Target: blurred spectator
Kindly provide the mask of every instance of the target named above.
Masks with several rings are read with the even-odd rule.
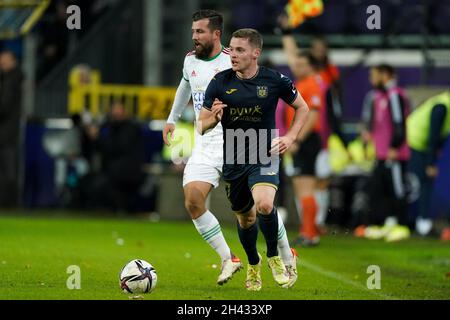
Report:
[[[0,53],[0,206],[14,206],[18,204],[19,178],[19,160],[21,132],[20,128],[21,124],[21,111],[22,89],[23,74],[19,67],[18,62],[14,54],[10,51],[4,51]]]
[[[316,58],[317,62],[317,70],[322,80],[328,88],[332,84],[337,82],[339,79],[339,69],[335,65],[330,62],[329,58],[328,49],[328,45],[325,39],[321,37],[317,37],[312,40],[310,48],[312,55]]]
[[[370,81],[375,90],[371,92],[366,101],[363,112],[364,128],[362,134],[363,140],[367,142],[372,139],[374,141],[377,160],[370,183],[371,212],[367,218],[368,225],[380,225],[384,223],[384,228],[368,227],[365,232],[366,236],[370,238],[380,238],[385,237],[389,240],[399,240],[409,237],[409,230],[405,227],[396,228],[398,224],[407,226],[407,209],[405,183],[405,174],[407,161],[409,160],[410,154],[406,141],[406,124],[405,120],[409,113],[409,101],[403,90],[397,86],[395,70],[390,65],[383,64],[370,68]]]
[[[296,77],[296,81],[295,85],[308,105],[310,110],[308,118],[297,139],[300,143],[295,142],[290,149],[293,159],[293,163],[294,169],[292,181],[297,200],[300,205],[302,214],[301,225],[297,239],[293,242],[297,245],[306,246],[318,245],[319,241],[319,233],[316,224],[316,219],[318,208],[314,193],[316,188],[317,182],[316,171],[315,167],[317,158],[322,146],[320,135],[320,110],[323,106],[323,93],[314,69],[315,59],[310,52],[301,52],[299,53],[295,50],[290,50],[289,42],[295,41],[284,35],[283,40],[283,47],[288,58],[290,68],[292,72]],[[294,110],[291,108],[286,108],[286,124],[289,128],[292,122]]]
[[[344,135],[342,128],[343,109],[343,103],[342,90],[338,81],[333,81],[328,87],[325,92],[324,106],[324,113],[321,117],[321,135],[323,142],[325,150],[328,144],[328,140],[331,134],[334,134],[341,140],[346,148],[348,144],[348,139]]]
[[[89,172],[90,168],[88,160],[85,156],[83,141],[84,129],[81,121],[81,117],[79,114],[75,114],[71,117],[72,123],[72,128],[64,132],[64,134],[58,138],[64,141],[65,149],[63,153],[55,159],[55,187],[58,198],[62,201],[61,205],[69,205],[77,207],[79,201],[77,192],[79,180]]]
[[[329,205],[329,187],[331,172],[327,148],[329,136],[334,133],[341,139],[345,146],[348,146],[342,134],[341,123],[343,114],[342,105],[342,94],[339,82],[339,71],[335,65],[331,64],[328,57],[328,47],[326,42],[323,38],[317,37],[311,43],[310,53],[314,61],[313,66],[316,79],[320,89],[320,94],[315,95],[320,98],[319,118],[316,127],[321,139],[321,149],[318,155],[314,156],[316,181],[314,194],[315,202],[315,207],[317,207],[316,224],[322,226],[320,230],[325,231],[324,226],[328,211]],[[289,25],[288,19],[286,15],[281,15],[278,19],[279,26],[282,36],[283,47],[288,59],[288,63],[292,72],[297,79],[299,79],[300,66],[295,66],[295,55],[298,54],[299,49],[292,34],[292,30]],[[299,89],[302,94],[304,93]]]
[[[136,204],[136,196],[140,186],[144,179],[143,169],[144,159],[144,151],[143,136],[141,128],[137,123],[128,118],[124,105],[120,102],[115,102],[112,107],[111,112],[111,118],[100,131],[91,128],[89,132],[91,138],[96,141],[96,147],[99,153],[101,160],[101,168],[99,173],[90,174],[83,179],[80,183],[82,198],[87,207],[106,208],[114,211],[119,210],[134,211]]]
[[[316,71],[320,79],[321,87],[324,93],[324,104],[320,111],[320,131],[323,148],[319,154],[316,163],[316,172],[318,179],[317,187],[315,193],[315,197],[318,204],[318,212],[316,221],[322,232],[325,232],[325,221],[328,213],[329,205],[329,191],[331,171],[329,162],[328,145],[328,140],[331,134],[336,134],[347,148],[347,142],[342,133],[341,126],[342,128],[343,104],[342,93],[339,78],[339,71],[337,67],[330,62],[327,43],[325,39],[321,37],[317,37],[312,40],[310,49],[317,62],[316,66]]]
[[[429,234],[432,230],[433,225],[432,221],[433,215],[430,211],[430,201],[433,188],[433,182],[439,173],[437,166],[437,162],[441,148],[450,135],[450,91],[446,91],[427,100],[414,111],[407,120],[407,127],[408,143],[411,149],[411,159],[409,165],[409,170],[416,175],[420,182],[420,195],[417,201],[417,213],[415,214],[416,230],[419,234],[424,236]],[[450,227],[442,230],[441,239],[450,241]]]

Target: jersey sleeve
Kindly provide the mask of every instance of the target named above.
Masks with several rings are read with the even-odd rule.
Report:
[[[183,66],[182,75],[183,79],[188,82],[189,82],[189,77],[187,69],[187,60],[188,54],[185,58]]]
[[[204,97],[203,107],[208,110],[211,110],[213,102],[216,98],[219,98],[219,90],[220,83],[219,85],[220,80],[216,77],[213,77],[208,86],[205,93],[205,99]]]
[[[174,100],[171,111],[167,120],[167,123],[172,124],[176,124],[176,123],[185,109],[191,97],[191,89],[189,83],[182,78],[178,87],[177,88]]]
[[[280,77],[279,82],[280,94],[280,98],[288,104],[292,104],[294,102],[298,95],[298,91],[292,81],[287,77],[281,74],[279,74]]]

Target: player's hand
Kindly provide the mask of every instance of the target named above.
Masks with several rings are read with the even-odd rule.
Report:
[[[434,178],[438,176],[439,172],[437,167],[435,166],[427,166],[425,171],[426,171],[427,176],[431,178]]]
[[[168,146],[170,146],[170,141],[169,143],[168,136],[170,132],[170,136],[171,140],[173,138],[173,134],[175,130],[175,125],[173,124],[166,123],[163,130],[163,137],[164,143]]]
[[[273,139],[272,142],[270,152],[271,156],[273,154],[284,154],[294,142],[294,139],[291,138],[287,136],[284,136]]]
[[[221,121],[221,119],[223,115],[223,108],[227,107],[227,105],[225,104],[223,104],[223,102],[216,98],[213,103],[211,110],[216,121]]]
[[[387,157],[388,160],[397,160],[398,155],[398,151],[397,150],[393,148],[389,148],[388,150]]]

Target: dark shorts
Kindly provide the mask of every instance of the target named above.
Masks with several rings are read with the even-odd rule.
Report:
[[[252,195],[252,190],[255,186],[262,185],[271,186],[277,190],[279,183],[279,173],[277,169],[275,172],[265,170],[257,165],[249,165],[243,174],[237,178],[231,179],[224,178],[226,185],[225,185],[227,197],[231,204],[232,211],[240,213],[247,212],[253,207],[254,203]]]
[[[307,175],[311,176],[315,176],[316,174],[315,166],[318,155],[322,147],[320,137],[318,133],[311,133],[300,146],[299,152],[293,155],[294,171],[294,176]]]

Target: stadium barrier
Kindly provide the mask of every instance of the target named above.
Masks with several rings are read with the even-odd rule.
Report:
[[[69,114],[80,113],[88,111],[95,117],[104,114],[108,113],[112,102],[118,100],[123,102],[127,111],[141,120],[159,120],[166,119],[169,114],[175,95],[176,87],[150,87],[139,85],[109,84],[101,83],[101,73],[97,70],[91,70],[80,67],[74,67],[69,74],[69,85],[68,108]]]
[[[0,40],[9,39],[14,39],[28,34],[39,21],[50,4],[50,0],[10,0],[8,1],[0,1]]]

